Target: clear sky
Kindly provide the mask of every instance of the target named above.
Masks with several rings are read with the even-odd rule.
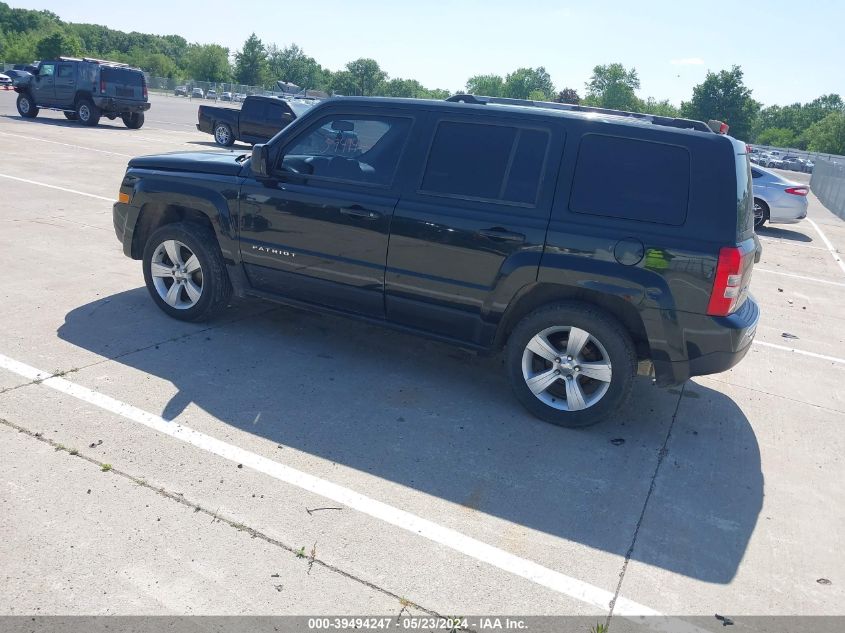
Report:
[[[428,87],[459,91],[471,75],[493,73],[503,75],[521,66],[546,66],[556,87],[575,87],[581,95],[594,65],[617,62],[637,69],[641,82],[640,97],[667,98],[676,104],[690,97],[693,86],[707,73],[740,64],[755,98],[767,105],[802,102],[830,92],[845,95],[845,0],[713,0],[709,2],[604,0],[599,2],[560,0],[422,0],[300,0],[137,0],[133,2],[108,2],[101,0],[4,0],[13,7],[49,9],[67,21],[103,24],[119,30],[181,35],[191,42],[219,43],[235,51],[253,31],[266,43],[274,42],[281,47],[295,42],[324,66],[336,71],[356,57],[374,57],[391,77],[415,78]]]

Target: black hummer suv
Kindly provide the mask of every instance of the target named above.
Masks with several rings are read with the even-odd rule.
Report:
[[[206,320],[228,304],[231,295],[264,297],[290,305],[342,313],[482,350],[505,348],[506,369],[517,398],[537,417],[564,426],[584,426],[606,417],[626,400],[638,369],[652,371],[658,385],[677,385],[691,376],[725,371],[744,358],[754,336],[760,310],[747,290],[759,245],[753,230],[752,188],[745,144],[711,130],[702,122],[532,102],[504,103],[463,95],[459,102],[341,97],[320,103],[250,155],[189,152],[131,159],[114,208],[114,226],[126,255],[143,261],[143,274],[152,299],[166,313],[181,320]]]
[[[78,120],[87,126],[97,126],[102,115],[112,120],[120,116],[127,128],[140,129],[144,122],[144,112],[150,108],[145,77],[142,71],[124,64],[87,58],[79,59],[62,57],[56,60],[39,62],[33,75],[15,84],[15,89],[18,93],[17,108],[20,115],[26,118],[35,118],[40,109],[62,110],[69,120]]]

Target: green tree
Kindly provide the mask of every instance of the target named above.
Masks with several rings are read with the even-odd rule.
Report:
[[[626,110],[634,110],[638,104],[638,100],[634,92],[640,88],[640,84],[636,69],[627,70],[621,63],[614,63],[607,65],[598,65],[594,67],[592,76],[586,86],[586,100],[591,105],[608,108]]]
[[[673,118],[680,116],[680,109],[668,101],[668,99],[659,101],[652,97],[648,97],[645,101],[639,100],[635,111]]]
[[[379,65],[375,60],[368,58],[360,58],[350,62],[346,66],[346,70],[354,78],[356,85],[356,90],[355,94],[366,96],[374,95],[376,91],[381,83],[387,79],[387,73],[381,69]]]
[[[62,31],[56,31],[39,40],[35,47],[35,54],[41,60],[47,60],[56,59],[61,56],[78,56],[82,54],[82,48],[80,40],[74,35],[66,33]]]
[[[267,46],[267,53],[269,72],[272,79],[290,82],[306,89],[318,89],[323,90],[328,88],[330,78],[329,73],[318,64],[314,58],[307,56],[301,48],[294,43],[280,50],[274,43]]]
[[[330,78],[329,83],[329,88],[332,93],[348,96],[358,94],[359,85],[356,77],[351,72],[343,70],[333,73]]]
[[[250,37],[246,40],[241,50],[235,53],[234,75],[237,82],[242,84],[262,86],[266,85],[270,76],[267,53],[262,42],[253,32]]]
[[[499,97],[504,96],[504,80],[500,75],[478,75],[468,78],[466,85],[466,90],[468,94],[484,96]]]
[[[845,111],[834,111],[812,125],[805,133],[808,144],[808,150],[818,152],[845,155]]]
[[[229,52],[227,48],[217,45],[211,45],[191,44],[188,49],[186,56],[185,68],[188,76],[193,79],[201,81],[218,82],[231,81],[232,71],[229,61]]]
[[[171,58],[161,53],[151,53],[143,58],[138,66],[153,76],[160,77],[173,78],[179,75],[178,68]]]
[[[752,126],[761,106],[751,97],[752,91],[743,83],[743,72],[739,66],[733,66],[731,70],[722,70],[718,73],[708,72],[703,82],[694,87],[692,99],[681,104],[681,111],[684,117],[704,121],[714,119],[726,122],[730,127],[729,133],[736,138],[746,140],[751,138]]]
[[[778,127],[771,127],[760,131],[756,135],[755,142],[762,145],[786,148],[791,147],[796,147],[798,144],[798,140],[794,131],[788,128]]]
[[[521,99],[550,100],[555,92],[549,73],[543,67],[534,68],[520,68],[507,75],[504,82],[503,94],[507,97]]]
[[[560,91],[554,99],[554,101],[561,103],[577,105],[581,103],[581,98],[575,89],[567,87]]]

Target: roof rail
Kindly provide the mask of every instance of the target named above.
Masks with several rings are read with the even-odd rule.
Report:
[[[82,59],[71,57],[65,57],[63,56],[58,58],[61,61],[81,61],[94,63],[101,64],[105,64],[118,67],[132,68],[131,64],[122,63],[113,61],[87,57],[83,57]]]
[[[446,101],[482,105],[492,104],[505,105],[511,105],[580,112],[603,114],[622,117],[627,117],[649,122],[653,124],[684,129],[690,129],[705,132],[714,132],[709,126],[701,121],[643,113],[639,113],[605,108],[562,103],[500,97],[492,97],[467,94],[457,94],[447,98]]]

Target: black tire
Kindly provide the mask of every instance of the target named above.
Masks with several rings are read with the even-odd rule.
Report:
[[[77,112],[65,111],[63,113],[65,117],[69,120],[74,121],[78,120]]]
[[[79,121],[84,125],[92,127],[98,125],[99,122],[102,115],[101,111],[88,97],[82,97],[77,103],[76,113]]]
[[[29,94],[24,93],[20,93],[17,98],[16,106],[20,115],[25,118],[34,118],[38,115],[39,110],[36,106],[35,102]]]
[[[179,320],[197,322],[211,319],[228,305],[232,292],[232,288],[219,246],[212,230],[200,224],[183,222],[168,224],[154,231],[147,241],[143,255],[143,268],[145,283],[155,303],[168,315]],[[158,247],[170,240],[175,240],[181,243],[199,259],[201,278],[201,294],[193,306],[180,309],[168,304],[160,295],[153,279],[152,268],[153,257]]]
[[[121,115],[122,120],[125,126],[130,129],[140,129],[143,125],[145,120],[144,113],[140,112],[135,113],[129,113]]]
[[[217,122],[214,127],[214,131],[213,135],[216,143],[221,146],[225,147],[229,147],[233,145],[235,141],[235,138],[229,125],[225,123]]]
[[[506,369],[514,394],[527,410],[539,419],[559,426],[572,428],[585,427],[606,419],[619,409],[630,395],[637,366],[637,359],[633,342],[624,327],[610,314],[590,304],[572,301],[553,304],[537,309],[519,322],[509,337],[506,353]],[[569,362],[566,355],[568,331],[561,331],[548,335],[547,340],[553,344],[555,354],[560,353],[565,365],[556,365],[526,351],[528,344],[539,334],[555,328],[577,328],[588,333],[590,337],[579,355]],[[560,378],[552,377],[553,382],[539,396],[534,394],[527,384],[523,369],[524,356],[531,358],[529,365],[547,363],[547,368],[539,368],[534,378],[546,371],[555,371],[555,367],[560,367]],[[610,382],[601,381],[577,372],[587,371],[578,364],[597,360],[610,363]],[[579,393],[587,399],[597,397],[595,402],[578,410],[566,410],[558,407],[568,407],[567,385],[570,380],[575,381]],[[558,405],[554,405],[541,400],[541,396]]]
[[[756,197],[753,199],[754,207],[754,229],[756,231],[763,227],[765,223],[769,218],[769,206],[762,200]]]

